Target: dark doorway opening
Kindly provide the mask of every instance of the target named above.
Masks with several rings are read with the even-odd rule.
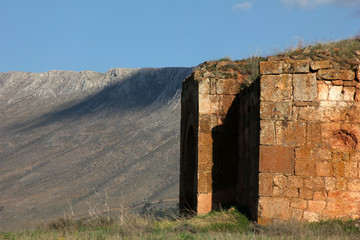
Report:
[[[182,175],[182,189],[180,189],[181,193],[180,206],[180,210],[182,214],[192,214],[196,213],[197,209],[197,175],[196,146],[195,133],[192,126],[189,126],[185,136],[184,148],[183,155],[183,162],[181,171]]]

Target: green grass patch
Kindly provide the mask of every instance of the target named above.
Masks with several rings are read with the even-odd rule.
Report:
[[[286,239],[307,239],[311,240],[325,239],[334,240],[347,239],[351,240],[360,239],[360,235],[359,220],[352,220],[348,221],[338,220],[334,220],[322,221],[314,223],[308,223],[292,221],[284,222],[276,222],[263,226],[257,224],[249,221],[244,215],[234,208],[225,210],[215,211],[205,215],[188,218],[184,218],[166,219],[158,220],[150,216],[129,215],[113,221],[111,223],[102,221],[93,221],[96,219],[91,219],[87,221],[82,220],[78,222],[74,219],[70,220],[59,219],[57,225],[52,222],[41,225],[38,229],[20,232],[0,232],[0,239],[18,240],[39,239],[50,239],[61,240],[76,239],[80,240],[87,239],[198,239],[202,239],[206,240],[215,239],[253,239],[275,240]]]

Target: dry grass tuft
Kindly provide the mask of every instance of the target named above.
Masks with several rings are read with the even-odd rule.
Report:
[[[276,240],[305,239],[314,240],[322,239],[335,240],[346,239],[351,240],[360,239],[360,230],[359,225],[360,221],[345,221],[337,220],[325,221],[314,223],[308,223],[292,221],[288,222],[277,222],[264,226],[249,222],[246,217],[234,208],[218,211],[205,215],[188,218],[164,219],[160,220],[150,215],[146,216],[142,216],[135,214],[124,214],[118,219],[109,221],[105,218],[100,219],[61,219],[42,225],[35,230],[17,233],[0,233],[0,239],[18,239],[22,240],[35,239],[56,239],[60,240],[71,239],[182,239],[220,239],[269,240]]]
[[[282,60],[287,58],[294,59],[302,60],[307,59],[311,59],[315,61],[320,60],[328,60],[334,63],[340,69],[355,69],[360,62],[360,37],[359,36],[352,38],[348,39],[334,42],[319,42],[314,44],[303,46],[305,45],[301,44],[296,48],[292,48],[288,49],[284,52],[277,54],[278,55],[267,57],[269,58]]]

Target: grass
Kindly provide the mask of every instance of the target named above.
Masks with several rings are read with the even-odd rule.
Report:
[[[360,36],[348,39],[334,42],[328,42],[305,45],[302,43],[294,48],[290,48],[273,56],[268,57],[269,59],[278,60],[289,60],[293,59],[298,60],[311,59],[315,61],[324,60],[330,61],[335,68],[340,69],[355,69],[360,63]],[[259,70],[259,63],[267,58],[259,56],[253,56],[243,60],[233,60],[229,57],[225,57],[217,60],[208,61],[201,64],[199,69],[204,77],[229,78],[238,79],[238,73],[248,76],[243,80],[244,87],[249,85],[260,77]]]
[[[290,48],[285,51],[272,57],[279,58],[285,58],[287,57],[300,60],[302,59],[323,60],[328,60],[334,63],[339,65],[340,68],[349,69],[349,68],[354,69],[359,63],[360,55],[360,35],[352,38],[333,42],[318,42],[314,44],[310,44],[306,45],[300,44],[295,48]]]
[[[67,218],[40,225],[37,229],[20,232],[0,232],[0,239],[17,239],[21,240],[34,239],[54,239],[58,240],[73,239],[184,239],[250,239],[268,239],[273,240],[288,239],[327,239],[331,240],[340,239],[360,239],[360,233],[359,221],[352,220],[350,221],[332,220],[313,223],[305,223],[292,221],[284,223],[279,222],[263,226],[250,222],[247,218],[234,208],[213,212],[206,215],[189,218],[163,219],[158,220],[151,216],[142,216],[131,214],[124,216],[120,219],[108,221],[106,218],[86,219],[77,219]]]
[[[227,57],[218,60],[205,62],[201,64],[198,70],[200,71],[203,77],[214,77],[220,79],[237,79],[242,81],[242,87],[249,86],[260,77],[259,70],[259,65],[260,61],[264,61],[265,58],[258,56],[254,56],[243,60],[238,60],[232,61],[231,58]]]

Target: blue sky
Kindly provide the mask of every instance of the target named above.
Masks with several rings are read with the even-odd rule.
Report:
[[[197,65],[204,61],[228,56],[234,59],[240,59],[253,55],[268,55],[298,44],[299,39],[306,43],[313,43],[317,41],[339,40],[360,34],[360,0],[150,0],[4,0],[0,0],[0,72],[12,71],[45,72],[53,69],[62,70],[90,70],[104,72],[111,68],[118,67],[134,68],[141,67],[188,67]]]

